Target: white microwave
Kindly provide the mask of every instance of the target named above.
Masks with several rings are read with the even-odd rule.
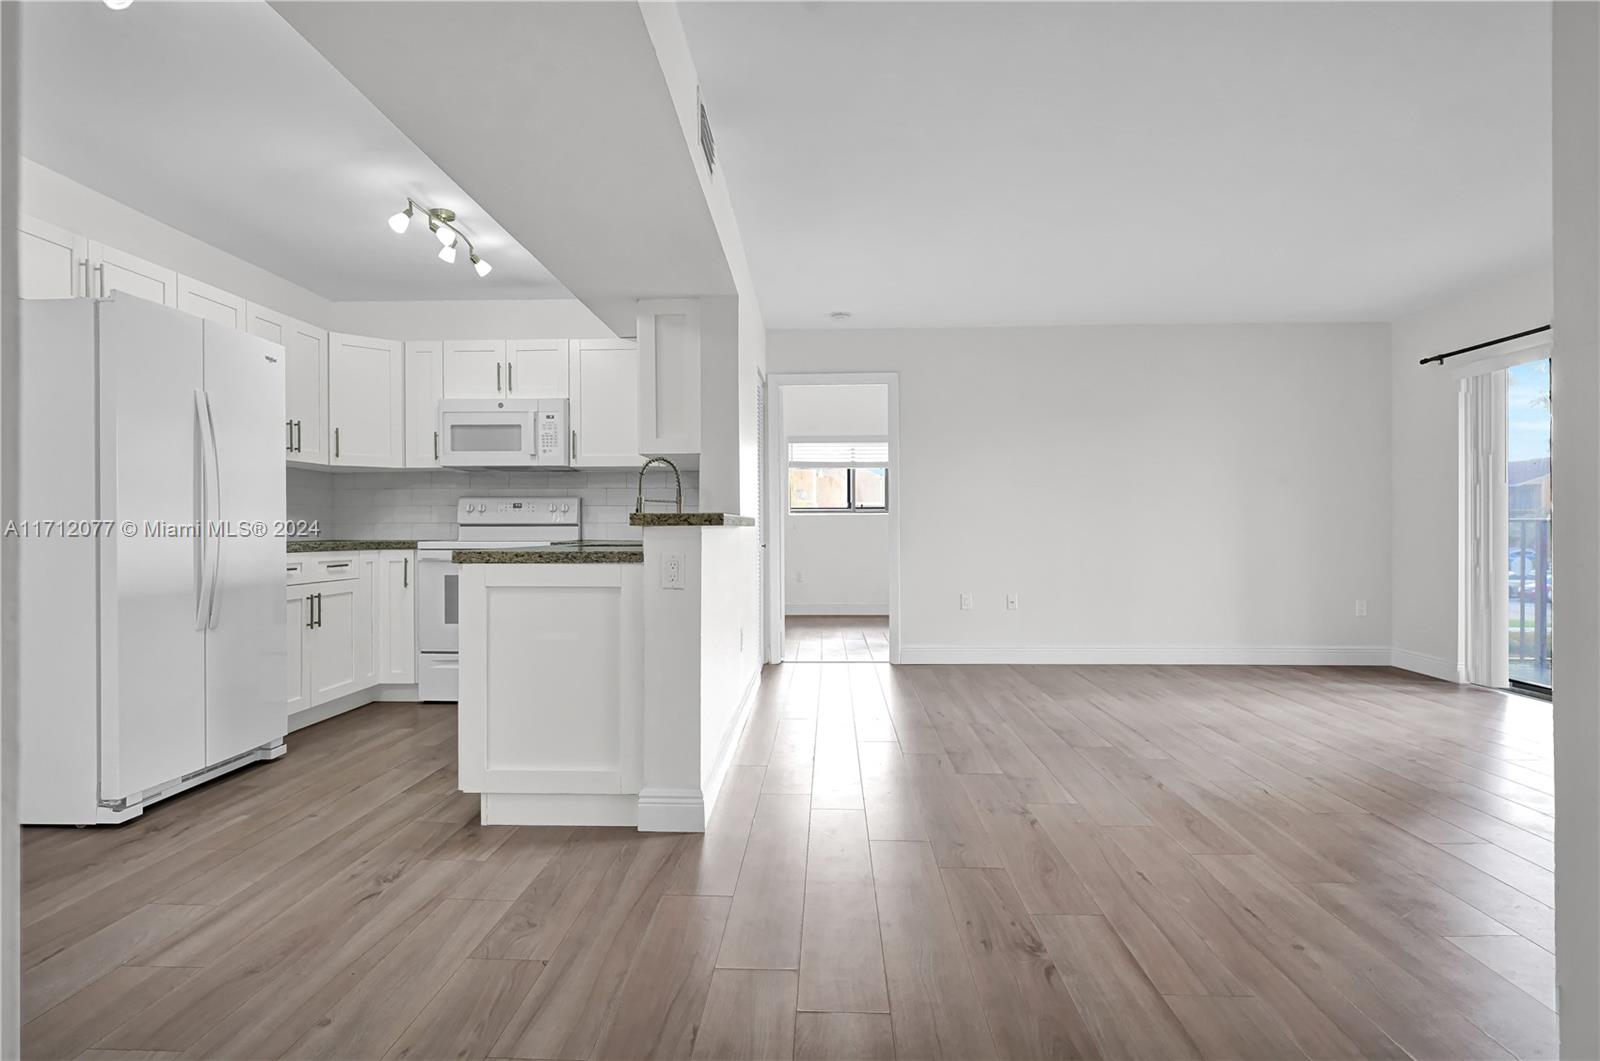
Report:
[[[571,461],[571,434],[569,426],[569,403],[567,399],[444,399],[439,402],[440,463],[445,466],[480,468],[545,467],[568,467]]]

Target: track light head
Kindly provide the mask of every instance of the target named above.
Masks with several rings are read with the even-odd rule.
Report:
[[[450,241],[444,245],[438,255],[439,259],[448,264],[453,264],[457,257],[456,246],[456,240],[452,237]]]
[[[404,210],[393,215],[388,220],[388,225],[395,234],[404,234],[407,230],[413,214],[412,204],[408,203]]]
[[[105,6],[114,11],[119,11],[124,10],[131,6],[132,0],[104,0]]]
[[[470,257],[470,261],[479,277],[486,277],[492,270],[492,265],[474,253]]]

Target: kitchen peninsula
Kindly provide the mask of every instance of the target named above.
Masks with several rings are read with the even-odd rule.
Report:
[[[630,519],[642,529],[643,542],[579,542],[513,551],[456,550],[453,560],[460,565],[460,788],[480,795],[484,824],[632,826],[649,831],[702,831],[744,720],[759,663],[756,602],[744,599],[757,548],[752,518],[720,513],[646,513]]]

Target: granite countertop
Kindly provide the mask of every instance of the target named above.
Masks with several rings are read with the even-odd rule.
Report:
[[[754,526],[754,517],[718,512],[646,512],[630,514],[630,525],[638,527],[679,527]]]
[[[457,564],[634,564],[643,562],[643,544],[636,541],[582,541],[573,543],[545,545],[522,550],[476,550],[469,548],[453,550],[452,559]]]
[[[286,549],[289,554],[317,552],[398,550],[414,550],[418,543],[414,540],[358,539],[344,539],[300,538],[286,541]]]

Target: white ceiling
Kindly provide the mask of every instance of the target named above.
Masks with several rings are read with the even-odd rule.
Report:
[[[1110,322],[1388,320],[1452,289],[1550,258],[1550,20],[1548,4],[685,3],[682,14],[768,326],[829,328],[829,311],[851,311],[850,326],[940,326]]]
[[[562,287],[540,263],[472,202],[450,178],[265,3],[143,3],[115,13],[98,3],[47,3],[22,6],[21,152],[35,161],[331,300],[380,300],[567,297]],[[453,267],[437,261],[438,244],[421,223],[399,238],[384,223],[408,195],[458,211],[459,225],[494,268],[487,278],[476,277],[463,250]],[[467,69],[417,69],[426,78],[470,78]],[[477,147],[491,157],[497,148],[491,140]]]

